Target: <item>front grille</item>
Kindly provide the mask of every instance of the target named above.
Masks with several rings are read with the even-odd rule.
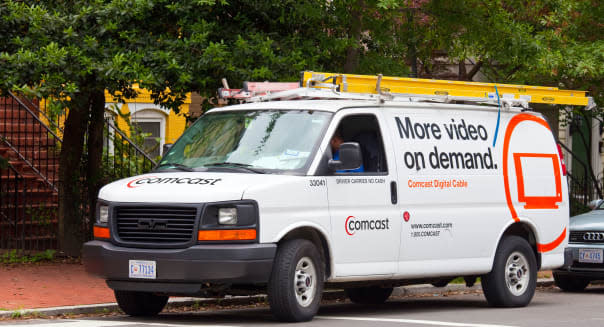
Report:
[[[604,244],[604,231],[570,231],[569,243],[581,243],[600,244]]]
[[[172,244],[186,243],[192,239],[197,215],[197,208],[191,207],[146,207],[116,207],[114,211],[117,229],[117,234],[120,240],[126,242]]]

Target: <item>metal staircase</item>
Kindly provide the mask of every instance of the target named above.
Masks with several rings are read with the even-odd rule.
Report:
[[[8,97],[0,98],[0,156],[8,160],[8,168],[0,170],[0,249],[16,249],[39,250],[57,247],[56,232],[58,225],[58,175],[59,151],[62,140],[40,119],[39,109],[33,103],[9,93]]]
[[[8,159],[8,167],[0,168],[0,251],[4,249],[18,249],[28,251],[34,251],[58,248],[58,244],[59,156],[62,143],[62,132],[61,123],[66,118],[62,116],[54,119],[48,117],[38,104],[9,92],[9,96],[0,98],[0,157]],[[105,170],[104,182],[109,182],[113,180],[147,172],[157,165],[155,161],[109,120],[105,120],[104,132],[103,166]],[[79,187],[82,195],[81,208],[84,222],[90,222],[94,211],[87,207],[87,181],[82,179]],[[82,226],[84,232],[88,230],[88,226]]]

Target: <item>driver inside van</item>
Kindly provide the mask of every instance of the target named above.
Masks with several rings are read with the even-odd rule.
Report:
[[[330,141],[330,143],[334,160],[339,160],[339,149],[341,144],[344,143],[340,130],[338,128]],[[335,172],[339,173],[351,173],[364,172],[364,167],[362,163],[361,162],[361,166],[359,168],[347,170],[339,170]]]

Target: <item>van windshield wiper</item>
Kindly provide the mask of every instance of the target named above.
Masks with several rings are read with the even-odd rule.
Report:
[[[232,166],[238,168],[239,168],[260,174],[265,174],[265,172],[261,170],[252,168],[252,165],[248,164],[239,163],[233,162],[220,162],[216,163],[212,163],[203,165],[206,167],[223,167],[228,168],[228,166]]]
[[[157,166],[157,168],[166,167],[171,167],[176,168],[183,171],[192,172],[196,171],[196,170],[188,166],[177,163],[171,163],[167,162],[169,163],[163,163]]]

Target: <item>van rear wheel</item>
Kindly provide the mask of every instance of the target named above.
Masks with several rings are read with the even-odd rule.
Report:
[[[169,296],[161,296],[146,292],[124,291],[114,291],[115,297],[119,306],[122,311],[131,316],[152,316],[156,315],[163,310],[168,300]]]
[[[497,249],[492,270],[490,273],[481,278],[481,282],[484,294],[488,302],[491,306],[502,307],[522,307],[529,304],[536,290],[537,268],[535,254],[527,241],[520,237],[516,236],[508,236],[503,238]]]
[[[393,291],[393,287],[387,288],[383,288],[375,286],[371,287],[351,288],[345,289],[345,293],[352,302],[358,304],[382,304],[389,298]]]
[[[310,321],[318,311],[322,295],[324,280],[324,263],[318,250],[312,242],[302,239],[294,239],[285,242],[279,246],[274,262],[268,286],[268,299],[272,313],[278,320],[288,322]]]

